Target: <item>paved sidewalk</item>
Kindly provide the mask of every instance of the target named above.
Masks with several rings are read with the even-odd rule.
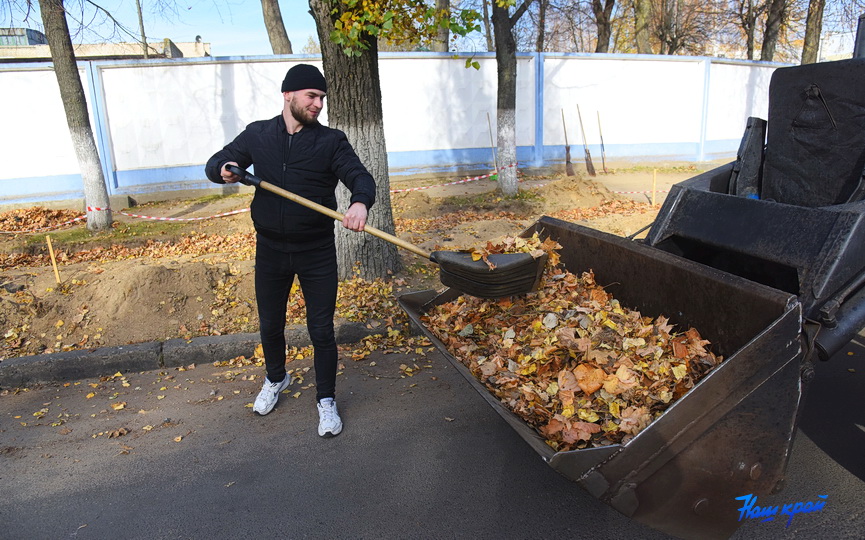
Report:
[[[318,437],[312,371],[282,394],[275,410],[262,418],[248,408],[261,386],[263,367],[226,368],[203,364],[191,370],[164,369],[115,377],[41,386],[0,397],[1,438],[0,481],[7,496],[0,498],[0,520],[3,538],[259,538],[536,538],[540,537],[667,538],[620,515],[550,469],[498,416],[438,351],[424,351],[426,355],[375,352],[361,361],[341,360],[337,400],[346,428],[336,439]],[[288,367],[301,372],[311,361],[292,361]],[[399,366],[412,367],[413,377]]]
[[[424,349],[424,355],[376,352],[356,363],[342,353],[337,398],[346,429],[337,438],[323,439],[317,436],[312,372],[288,388],[273,413],[261,418],[248,408],[260,388],[264,369],[258,366],[170,368],[38,386],[0,396],[0,482],[6,495],[0,499],[0,538],[260,538],[446,538],[533,539],[537,538],[660,539],[667,537],[622,516],[549,468],[438,351]],[[865,522],[861,504],[865,491],[861,422],[863,377],[848,371],[855,356],[846,362],[820,364],[790,461],[787,485],[771,501],[813,500],[817,494],[829,493],[829,503],[823,512],[797,515],[788,529],[781,520],[765,523],[752,520],[742,525],[736,539],[860,538]],[[302,374],[312,361],[303,360],[288,365]]]

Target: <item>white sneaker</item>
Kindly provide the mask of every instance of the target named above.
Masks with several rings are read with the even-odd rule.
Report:
[[[336,404],[333,398],[323,398],[317,405],[320,419],[318,429],[318,434],[323,437],[332,437],[337,435],[341,432],[343,425],[337,410]]]
[[[290,384],[290,378],[287,373],[283,381],[276,383],[271,383],[266,377],[262,389],[258,395],[254,403],[253,410],[260,415],[266,415],[272,410],[277,402],[279,394]]]

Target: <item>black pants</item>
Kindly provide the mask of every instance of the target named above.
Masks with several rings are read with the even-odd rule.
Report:
[[[285,252],[276,250],[261,242],[257,242],[255,265],[255,288],[260,324],[260,334],[265,358],[267,377],[271,382],[282,381],[286,375],[286,349],[285,330],[287,305],[290,289],[297,275],[306,305],[308,331],[314,348],[314,365],[318,400],[328,397],[335,397],[335,387],[338,357],[334,331],[334,317],[338,283],[336,253],[334,243],[313,250],[298,252]]]

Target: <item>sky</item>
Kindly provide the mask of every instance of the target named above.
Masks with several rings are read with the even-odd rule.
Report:
[[[211,55],[216,56],[244,56],[273,54],[264,25],[260,0],[140,0],[144,17],[145,33],[150,41],[160,41],[167,37],[176,42],[193,42],[197,36],[201,36],[203,42],[211,44]],[[301,53],[310,36],[318,42],[314,21],[310,14],[307,0],[280,0],[279,4],[285,27],[295,53]],[[88,31],[73,36],[73,42],[132,41],[128,36],[111,36],[111,25],[101,17],[93,17],[94,10],[85,0],[66,0],[67,9],[75,19],[87,21]],[[134,0],[93,0],[107,10],[131,31],[138,33],[138,23]],[[42,24],[37,12],[28,22],[22,22],[20,12],[17,16],[13,14],[13,26],[22,26],[42,30]],[[176,6],[175,12],[167,11],[162,16],[153,11],[166,4]],[[0,26],[8,26],[9,13],[5,13]],[[76,34],[76,23],[70,20],[70,33]]]

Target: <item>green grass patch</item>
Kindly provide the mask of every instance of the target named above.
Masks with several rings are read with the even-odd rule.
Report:
[[[90,245],[100,245],[127,242],[134,239],[139,240],[176,233],[181,231],[189,225],[179,222],[153,221],[139,221],[128,223],[114,222],[112,230],[95,233],[90,231],[83,225],[70,229],[54,231],[49,233],[34,234],[24,238],[24,247],[46,245],[46,236],[51,235],[53,245],[73,246],[80,248]]]
[[[444,204],[451,206],[480,207],[485,207],[504,202],[530,202],[542,200],[542,198],[537,192],[521,189],[515,195],[509,196],[503,196],[499,191],[481,193],[469,196],[464,195],[448,197],[443,200]]]

